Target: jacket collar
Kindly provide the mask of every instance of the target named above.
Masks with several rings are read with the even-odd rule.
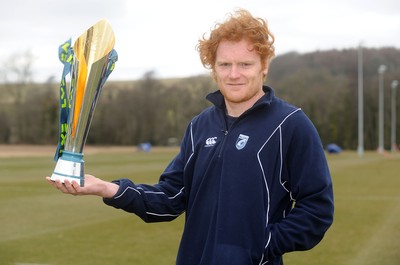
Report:
[[[265,105],[265,106],[269,107],[271,104],[273,100],[274,96],[274,91],[271,87],[264,85],[263,87],[263,91],[265,92],[264,96],[257,101],[253,106],[251,109],[257,108]],[[206,96],[206,99],[213,103],[216,107],[221,109],[225,109],[225,103],[224,98],[220,90],[211,93]]]

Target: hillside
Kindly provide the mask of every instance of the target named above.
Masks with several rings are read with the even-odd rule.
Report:
[[[107,82],[104,88],[97,107],[88,141],[93,144],[133,145],[144,141],[159,145],[167,145],[169,137],[180,139],[190,119],[210,104],[204,100],[206,94],[217,88],[209,76],[196,76],[184,78],[156,79],[151,71],[139,80]],[[271,63],[266,83],[274,88],[278,96],[302,108],[315,124],[324,144],[334,142],[347,149],[355,149],[357,145],[358,65],[358,49],[353,49],[340,50],[318,51],[310,53],[289,53],[276,57]],[[58,127],[58,104],[59,84],[54,82],[41,84],[0,84],[0,144],[16,143],[25,144],[47,144],[56,142]],[[377,148],[378,100],[378,68],[382,63],[388,67],[384,75],[385,95],[385,146],[389,149],[390,131],[390,100],[391,96],[390,83],[396,79],[400,79],[400,50],[388,47],[379,49],[363,49],[364,127],[365,149],[373,149]],[[400,130],[397,130],[397,139],[400,139]],[[396,109],[400,110],[398,100]]]

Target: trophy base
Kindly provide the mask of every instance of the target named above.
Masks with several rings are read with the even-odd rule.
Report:
[[[64,150],[61,156],[58,160],[54,171],[50,179],[54,181],[59,179],[63,184],[66,179],[70,181],[77,180],[81,187],[85,186],[84,185],[84,162],[82,153],[77,153],[66,151]]]

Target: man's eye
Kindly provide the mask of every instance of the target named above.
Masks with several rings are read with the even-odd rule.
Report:
[[[221,67],[227,67],[230,65],[227,63],[219,63],[218,65]]]

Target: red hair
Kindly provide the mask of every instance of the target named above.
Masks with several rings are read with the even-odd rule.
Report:
[[[264,67],[267,67],[270,61],[276,53],[273,45],[274,41],[274,37],[268,27],[267,22],[263,19],[253,17],[247,10],[239,9],[234,14],[230,14],[228,18],[225,22],[216,24],[213,30],[212,30],[208,39],[204,35],[198,42],[196,48],[199,53],[202,64],[207,69],[211,69],[213,73],[216,59],[216,51],[221,41],[240,41],[243,39],[247,39],[253,46],[256,51],[260,56],[261,61]]]

